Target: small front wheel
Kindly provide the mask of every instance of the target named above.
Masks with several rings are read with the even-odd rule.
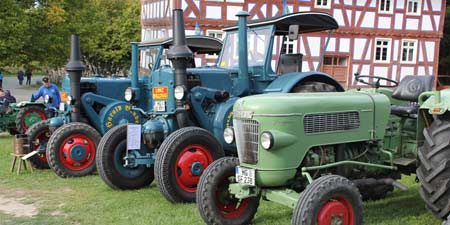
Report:
[[[37,169],[49,169],[47,158],[45,151],[47,146],[48,141],[51,135],[50,132],[49,127],[46,120],[44,120],[36,123],[31,126],[26,132],[30,146],[32,151],[38,151],[38,153],[29,159],[30,163]]]
[[[157,153],[155,165],[155,177],[160,191],[166,199],[174,203],[181,202],[194,202],[198,183],[201,175],[206,168],[214,161],[224,156],[224,152],[219,142],[211,133],[204,129],[196,127],[187,127],[178,130],[169,135],[167,139],[165,139]]]
[[[301,196],[293,212],[292,225],[310,225],[312,224],[321,225],[339,224],[346,225],[363,225],[363,204],[362,199],[357,187],[349,180],[343,177],[336,175],[327,175],[321,177],[309,184],[301,194]]]
[[[252,220],[257,211],[259,204],[259,197],[254,197],[243,199],[238,199],[228,192],[229,185],[232,181],[235,175],[235,168],[238,164],[238,159],[233,157],[224,157],[214,162],[206,169],[199,182],[197,196],[197,205],[200,215],[207,224],[230,225],[242,225],[249,224]]]
[[[79,177],[88,175],[94,173],[96,168],[95,163],[96,149],[101,137],[99,133],[93,128],[85,123],[73,122],[62,126],[55,131],[50,138],[48,143],[46,152],[50,168],[59,176],[64,178],[67,177]]]

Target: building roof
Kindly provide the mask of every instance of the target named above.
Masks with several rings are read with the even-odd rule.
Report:
[[[221,51],[223,42],[220,40],[212,37],[206,36],[194,35],[196,36],[186,36],[187,43],[192,52],[195,52],[199,54],[203,54],[207,53],[209,54],[218,53]],[[161,38],[159,39],[154,39],[150,41],[146,42],[141,42],[137,45],[141,48],[157,46],[161,45],[165,48],[169,48],[172,44],[173,38]]]
[[[321,31],[326,30],[333,30],[338,28],[339,26],[335,19],[327,13],[317,12],[298,12],[296,13],[292,13],[277,17],[267,19],[255,20],[248,22],[248,27],[257,27],[270,25],[274,25],[276,28],[276,34],[287,34],[289,30],[289,25],[299,25],[299,33],[305,33]],[[224,31],[229,31],[238,29],[237,25],[223,28]]]

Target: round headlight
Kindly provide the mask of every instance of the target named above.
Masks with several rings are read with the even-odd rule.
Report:
[[[73,104],[72,103],[72,99],[73,100],[72,96],[68,96],[67,98],[67,102],[65,102],[69,105]]]
[[[184,95],[184,88],[181,86],[176,86],[174,90],[174,93],[175,99],[179,100],[183,99]]]
[[[273,135],[269,132],[265,131],[267,132],[263,132],[260,137],[260,142],[262,147],[267,150],[271,149],[273,146],[274,138],[273,140]]]
[[[223,136],[224,134],[224,139],[227,144],[230,144],[234,142],[234,132],[233,128],[225,128],[224,132]]]
[[[50,96],[49,95],[45,95],[44,98],[44,103],[49,103],[50,99]]]
[[[126,101],[131,101],[133,97],[133,92],[132,88],[127,88],[125,91],[124,97]]]

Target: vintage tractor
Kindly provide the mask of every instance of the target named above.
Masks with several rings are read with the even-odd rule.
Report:
[[[80,54],[78,44],[72,47],[72,55],[71,60],[67,67],[70,77],[66,77],[63,81],[63,90],[68,96],[68,100],[64,110],[60,112],[60,115],[49,120],[38,123],[27,132],[32,148],[37,154],[30,159],[34,167],[43,169],[51,167],[60,177],[76,177],[86,175],[95,171],[95,152],[101,135],[116,125],[124,123],[140,123],[145,120],[139,112],[132,110],[132,105],[124,101],[124,93],[127,88],[132,86],[145,90],[149,78],[149,74],[161,67],[167,67],[165,52],[172,42],[172,38],[166,38],[143,43],[132,43],[133,51],[142,52],[144,57],[148,58],[152,65],[144,65],[145,76],[138,76],[137,72],[131,79],[116,77],[111,78],[97,77],[81,77],[81,72],[84,67],[79,60]],[[199,36],[188,36],[188,45],[193,51],[199,54],[216,54],[221,50],[222,42],[215,38]],[[143,90],[142,98],[132,103],[139,107],[147,108],[148,101]],[[72,43],[78,43],[78,37]],[[132,61],[137,63],[136,58]]]
[[[45,103],[41,102],[31,102],[25,101],[17,103],[12,103],[4,101],[5,102],[0,102],[0,131],[7,131],[12,135],[21,133],[25,133],[30,126],[40,121],[45,120],[53,115],[55,110],[51,110],[49,106],[48,108]]]
[[[197,186],[200,176],[210,163],[224,156],[236,154],[236,148],[234,144],[225,143],[223,139],[223,129],[232,125],[232,107],[236,100],[243,96],[273,92],[344,91],[341,85],[333,78],[320,72],[301,72],[302,54],[286,54],[284,47],[277,57],[273,56],[273,50],[277,44],[284,44],[288,36],[296,39],[300,33],[334,30],[338,28],[336,21],[327,14],[306,12],[296,13],[270,19],[251,22],[247,24],[246,19],[249,13],[243,12],[238,13],[238,26],[226,28],[227,33],[217,66],[191,69],[185,69],[192,60],[192,54],[185,44],[182,10],[176,9],[173,14],[174,44],[169,50],[167,56],[172,62],[173,68],[162,68],[153,72],[148,85],[151,90],[148,97],[152,107],[145,110],[150,119],[141,126],[141,146],[136,149],[127,147],[128,128],[126,124],[114,127],[103,136],[98,147],[97,168],[100,175],[106,184],[115,189],[137,189],[148,185],[156,178],[161,193],[171,202],[195,202]],[[129,89],[127,93],[132,103],[135,96],[139,96],[136,89]],[[277,70],[271,66],[276,64],[274,58],[279,58]]]
[[[374,88],[352,90],[340,93],[270,94],[246,97],[238,100],[233,107],[233,128],[227,128],[223,135],[227,143],[237,143],[238,158],[229,157],[218,160],[207,168],[200,180],[197,197],[198,209],[206,224],[249,224],[255,215],[260,199],[276,202],[294,209],[292,223],[296,225],[363,224],[363,213],[362,198],[380,198],[395,187],[405,190],[405,186],[395,181],[403,174],[416,173],[421,185],[420,193],[429,209],[437,216],[444,219],[450,214],[450,139],[450,90],[431,91],[434,76],[406,76],[395,89],[382,88],[388,86],[395,86],[397,82],[381,77],[356,75],[359,82],[371,84]]]

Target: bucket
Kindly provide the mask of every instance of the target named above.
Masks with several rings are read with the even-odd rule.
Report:
[[[28,139],[27,135],[23,134],[16,134],[14,140],[14,154],[21,155],[30,153],[29,152],[29,148]]]

